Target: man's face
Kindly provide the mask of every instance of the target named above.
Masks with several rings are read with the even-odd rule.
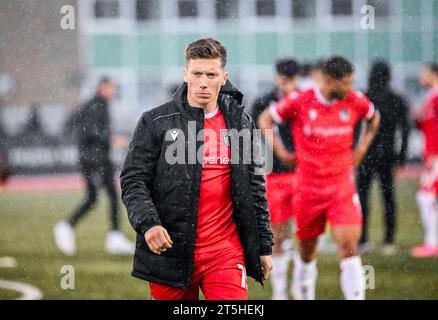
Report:
[[[105,100],[108,101],[112,100],[115,95],[116,91],[116,85],[110,82],[108,83],[104,83],[100,85],[99,84],[98,92],[101,97]]]
[[[433,79],[433,75],[432,71],[428,68],[427,67],[423,67],[421,72],[420,74],[419,81],[420,85],[427,88],[431,87],[432,79]]]
[[[297,77],[289,77],[282,75],[277,74],[276,79],[276,83],[278,88],[283,95],[287,95],[295,91],[297,87],[296,82]]]
[[[323,84],[327,89],[330,95],[330,99],[342,100],[346,98],[348,94],[352,89],[353,78],[353,74],[346,75],[340,79],[336,79],[324,73],[323,73],[321,78]]]
[[[222,85],[225,85],[228,75],[222,66],[221,58],[217,58],[215,59],[190,59],[187,63],[186,67],[184,70],[184,80],[187,84],[188,88],[188,100],[189,104],[195,107],[199,107],[206,108],[207,106],[211,107],[215,107],[217,103],[217,99]]]

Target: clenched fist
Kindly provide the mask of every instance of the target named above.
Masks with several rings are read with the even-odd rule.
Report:
[[[173,241],[171,240],[170,236],[165,228],[161,226],[155,226],[146,231],[144,236],[147,244],[152,252],[159,255],[164,252],[168,249],[172,248]]]

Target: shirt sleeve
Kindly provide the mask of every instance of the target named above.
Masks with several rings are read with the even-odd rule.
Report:
[[[438,119],[438,95],[436,96],[435,96],[432,102],[433,104],[433,108],[435,117],[433,118]]]
[[[298,93],[292,93],[276,103],[271,104],[269,108],[270,113],[273,119],[277,124],[281,124],[288,121],[293,121],[296,116],[299,103],[298,101],[299,95]]]
[[[374,116],[376,111],[375,108],[374,104],[364,95],[359,93],[359,107],[360,119],[363,120],[369,120]]]

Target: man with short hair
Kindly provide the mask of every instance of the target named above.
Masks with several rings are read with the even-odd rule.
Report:
[[[75,228],[78,222],[95,207],[98,199],[98,189],[101,185],[107,190],[111,207],[110,214],[111,228],[106,237],[105,249],[109,254],[121,255],[132,254],[134,250],[134,245],[120,230],[119,198],[114,181],[114,168],[110,157],[111,143],[111,133],[110,124],[109,103],[114,97],[116,90],[115,84],[108,77],[103,77],[99,82],[95,96],[89,101],[80,107],[76,116],[75,123],[77,134],[79,154],[79,167],[86,184],[86,196],[85,200],[68,219],[58,222],[54,228],[55,242],[59,250],[68,256],[76,254]]]
[[[341,270],[341,287],[346,299],[365,299],[364,271],[358,251],[358,242],[361,234],[362,218],[359,199],[355,189],[353,170],[362,160],[378,129],[379,117],[370,101],[362,94],[352,90],[353,66],[344,57],[334,56],[326,61],[322,69],[321,86],[299,93],[293,93],[263,113],[259,119],[259,127],[263,130],[271,129],[274,123],[291,122],[295,148],[295,153],[291,153],[283,147],[277,135],[265,135],[266,139],[273,147],[275,153],[284,162],[296,166],[297,191],[294,205],[297,230],[296,235],[299,241],[299,251],[294,260],[292,295],[297,299],[314,300],[317,276],[316,257],[318,237],[325,231],[326,223],[330,223],[333,238],[337,244]],[[359,140],[357,147],[353,150],[354,126],[364,119],[367,124],[366,129]]]
[[[295,186],[294,170],[283,163],[274,155],[273,160],[272,171],[266,175],[266,195],[268,202],[271,224],[274,236],[274,243],[272,260],[273,262],[273,270],[271,275],[272,295],[272,300],[288,300],[288,278],[289,258],[283,250],[283,245],[288,237],[290,226],[290,221],[293,215],[293,208],[292,204]],[[290,58],[286,58],[276,61],[276,87],[268,93],[256,99],[251,109],[251,115],[256,122],[259,115],[273,103],[275,103],[292,93],[297,91],[297,84],[300,67],[296,61]],[[274,126],[281,138],[283,144],[287,150],[293,152],[293,143],[291,133],[290,124],[287,123]]]
[[[424,166],[420,184],[420,188],[416,197],[425,233],[423,244],[412,248],[411,253],[413,257],[419,258],[438,257],[438,207],[437,203],[438,193],[438,64],[434,63],[424,64],[420,77],[420,84],[429,89],[429,91],[424,103],[423,107],[414,110],[414,117],[417,125],[423,133],[425,145],[424,152]]]
[[[247,299],[247,274],[261,283],[267,278],[271,269],[272,234],[266,200],[263,174],[259,172],[260,162],[257,158],[258,153],[251,152],[248,164],[242,160],[247,156],[244,142],[239,132],[244,131],[249,133],[250,151],[254,147],[254,123],[241,104],[243,96],[228,80],[226,68],[227,50],[217,39],[205,38],[190,43],[186,49],[186,65],[184,71],[184,82],[175,93],[173,99],[143,114],[137,125],[121,174],[122,196],[131,224],[137,233],[137,244],[132,275],[150,282],[151,295],[154,300],[197,300],[201,289],[206,299]]]

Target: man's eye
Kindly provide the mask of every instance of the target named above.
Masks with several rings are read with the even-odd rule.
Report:
[[[216,74],[208,74],[206,75],[210,78],[212,78],[216,77]]]

